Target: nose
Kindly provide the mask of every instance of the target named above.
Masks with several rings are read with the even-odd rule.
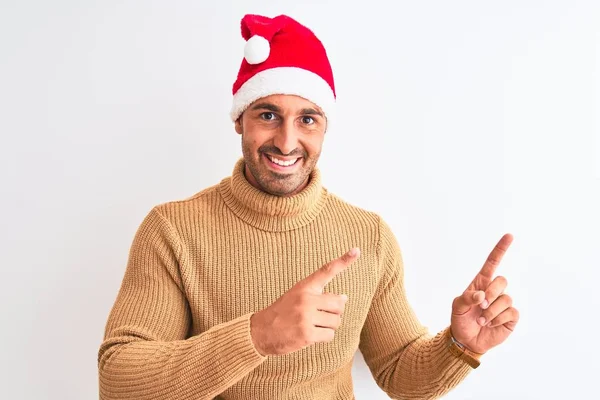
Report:
[[[280,150],[283,155],[287,155],[299,147],[298,133],[293,121],[289,121],[285,120],[280,126],[274,138],[274,145]]]

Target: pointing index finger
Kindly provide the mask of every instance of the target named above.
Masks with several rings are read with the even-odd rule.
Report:
[[[493,276],[495,271],[506,252],[513,240],[513,235],[507,232],[500,240],[491,252],[479,273],[481,275],[487,278],[491,279]]]
[[[360,252],[358,248],[353,248],[341,257],[326,264],[318,269],[302,281],[319,292],[322,293],[325,286],[338,274],[347,268],[352,262],[358,258]]]

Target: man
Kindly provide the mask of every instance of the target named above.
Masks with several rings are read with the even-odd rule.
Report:
[[[435,398],[447,393],[479,365],[481,355],[505,340],[516,326],[519,314],[505,293],[506,279],[492,275],[513,238],[505,234],[464,293],[453,301],[450,326],[431,336],[415,316],[404,294],[402,253],[391,229],[377,214],[350,205],[323,187],[317,163],[327,128],[332,123],[335,92],[333,76],[324,46],[310,30],[287,16],[272,18],[249,14],[242,19],[242,36],[247,40],[244,57],[234,86],[231,118],[242,141],[243,157],[238,160],[231,176],[185,200],[158,205],[149,212],[135,235],[122,285],[106,326],[105,339],[99,350],[100,398],[114,399],[354,399],[351,372],[354,354],[360,349],[379,386],[393,398]]]

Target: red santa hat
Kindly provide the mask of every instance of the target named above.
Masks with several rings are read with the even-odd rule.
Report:
[[[260,98],[275,94],[286,94],[297,95],[310,101],[320,107],[330,122],[336,98],[333,74],[324,46],[311,30],[286,15],[280,15],[274,18],[250,14],[244,16],[241,21],[241,34],[246,41],[244,55],[236,81],[233,86],[233,102],[230,114],[232,121],[236,121],[249,105]]]

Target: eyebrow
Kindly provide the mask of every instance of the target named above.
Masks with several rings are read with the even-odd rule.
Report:
[[[323,113],[313,108],[306,108],[301,110],[301,114],[304,115],[318,115],[322,117],[324,117]]]
[[[271,103],[258,103],[252,107],[252,111],[253,110],[265,109],[273,112],[281,112],[281,109],[275,105]]]

